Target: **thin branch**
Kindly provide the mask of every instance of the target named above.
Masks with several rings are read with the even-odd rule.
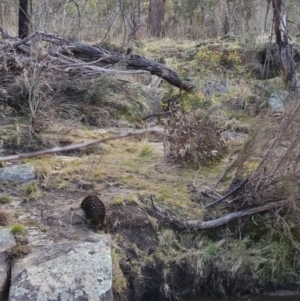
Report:
[[[21,159],[26,158],[36,157],[48,154],[52,154],[54,153],[68,151],[77,149],[81,149],[86,147],[101,143],[104,143],[109,141],[121,139],[153,132],[160,133],[162,134],[162,132],[159,128],[155,127],[153,127],[148,129],[142,130],[138,130],[106,138],[94,140],[89,142],[85,142],[76,144],[72,144],[67,146],[60,147],[56,147],[49,149],[34,152],[0,157],[0,161],[8,161],[17,160]]]
[[[221,202],[228,198],[230,196],[241,188],[247,183],[248,179],[246,179],[240,183],[233,189],[224,196],[217,200],[205,206],[206,209],[215,205],[216,204]]]

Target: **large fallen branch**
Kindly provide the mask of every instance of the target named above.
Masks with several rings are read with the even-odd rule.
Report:
[[[29,55],[30,53],[30,46],[39,41],[44,41],[56,45],[50,51],[49,56],[52,62],[54,61],[53,57],[56,57],[57,63],[62,63],[66,68],[65,63],[60,58],[59,54],[63,54],[67,56],[72,55],[81,60],[80,63],[81,67],[80,71],[84,66],[87,68],[92,69],[98,73],[99,71],[104,72],[110,69],[103,70],[97,69],[97,66],[91,66],[89,62],[94,61],[101,65],[106,67],[109,65],[123,64],[126,69],[143,70],[162,78],[171,84],[181,89],[188,91],[192,90],[194,86],[190,81],[182,80],[178,74],[173,70],[166,66],[137,54],[126,55],[108,51],[98,46],[74,42],[43,32],[39,31],[28,37],[23,40],[9,38],[10,41],[13,47]],[[73,69],[77,68],[72,64]],[[118,72],[116,69],[114,72]],[[84,64],[85,62],[89,64]]]
[[[130,137],[135,136],[141,135],[146,133],[155,132],[161,133],[163,132],[159,129],[155,127],[149,129],[141,130],[137,130],[114,136],[101,139],[93,140],[92,141],[75,144],[71,144],[67,146],[60,147],[56,147],[49,149],[33,152],[14,155],[12,155],[0,157],[0,161],[10,161],[17,160],[25,158],[36,157],[48,154],[50,154],[67,151],[85,148],[89,146],[114,140],[122,139]]]
[[[230,213],[220,218],[213,220],[209,221],[193,220],[185,220],[173,215],[170,215],[168,211],[157,204],[151,199],[152,203],[152,207],[155,215],[159,218],[164,222],[172,225],[178,228],[185,229],[190,228],[203,230],[204,229],[209,229],[221,226],[225,224],[234,219],[242,217],[251,215],[262,212],[267,211],[275,207],[279,207],[283,205],[284,201],[271,202],[259,207],[250,208],[245,210]]]

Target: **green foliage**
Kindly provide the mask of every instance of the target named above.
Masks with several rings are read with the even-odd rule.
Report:
[[[298,272],[300,267],[300,263],[296,256],[298,249],[292,241],[288,239],[281,240],[275,241],[266,240],[261,242],[260,247],[262,251],[262,255],[266,260],[259,272],[262,280],[274,283],[283,283],[288,281],[292,282],[295,281],[299,281],[299,277]]]
[[[202,46],[196,55],[195,60],[199,62],[202,65],[219,64],[220,62],[221,56],[219,52],[215,50],[211,50],[206,46]]]
[[[20,223],[16,223],[11,226],[11,231],[14,235],[17,234],[21,234],[25,231],[25,227],[21,224]]]
[[[217,255],[217,251],[218,251],[216,244],[212,241],[210,239],[204,249],[204,251],[207,255],[207,257],[213,257]]]
[[[242,61],[242,60],[239,53],[236,51],[224,51],[221,56],[220,61],[221,65],[222,65],[227,68],[235,68],[241,65]]]
[[[201,93],[186,93],[183,98],[183,103],[184,107],[187,111],[194,110],[205,107],[208,103],[203,94]]]
[[[239,74],[243,71],[241,67],[242,59],[239,51],[237,50],[231,49],[227,47],[223,48],[222,44],[216,44],[216,46],[212,47],[205,46],[201,46],[197,53],[195,57],[195,61],[199,64],[204,67],[215,71],[222,67],[226,69],[232,69],[239,73]]]

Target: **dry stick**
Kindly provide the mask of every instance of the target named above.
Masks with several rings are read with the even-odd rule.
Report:
[[[233,161],[228,164],[227,165],[224,169],[220,176],[219,175],[219,179],[216,182],[212,187],[212,189],[215,189],[218,185],[223,179],[224,177],[230,169],[236,162],[238,158],[237,156]]]
[[[278,136],[273,142],[265,154],[262,160],[259,165],[256,169],[252,174],[249,179],[250,180],[254,178],[258,171],[265,162],[266,162],[267,158],[271,151],[275,147],[276,143],[280,141],[284,133],[284,129],[286,129],[293,123],[294,119],[297,115],[298,111],[300,107],[300,101],[294,110],[292,115],[291,118],[287,119],[288,118],[283,119],[282,123],[280,127],[280,131]],[[270,175],[266,177],[261,177],[257,183],[255,188],[255,192],[256,194],[258,190],[262,180],[267,178],[268,179]],[[262,186],[263,186],[266,184],[264,183]]]
[[[232,190],[224,196],[217,200],[205,206],[205,210],[206,209],[213,206],[214,205],[223,201],[226,199],[235,192],[239,190],[243,185],[247,183],[248,179],[246,179],[239,184]]]
[[[257,173],[260,168],[266,160],[269,154],[274,147],[277,142],[281,139],[284,133],[284,131],[283,130],[286,124],[286,117],[282,122],[280,132],[277,138],[275,138],[268,150],[266,152],[262,160],[259,165],[255,170],[250,177],[250,179],[254,179],[253,178]],[[299,102],[293,113],[291,117],[288,121],[287,127],[292,123],[298,112],[300,106],[300,102]]]
[[[41,156],[46,154],[50,154],[58,152],[68,151],[78,149],[85,148],[85,147],[114,140],[123,139],[129,137],[141,135],[147,133],[153,132],[162,133],[160,129],[156,127],[154,127],[144,130],[138,130],[115,136],[101,139],[94,140],[89,142],[85,142],[76,144],[72,144],[67,146],[61,147],[56,147],[49,149],[34,152],[14,155],[12,155],[0,157],[0,161],[9,161],[21,159]]]
[[[185,229],[190,228],[203,230],[204,229],[209,229],[221,226],[225,224],[234,219],[255,214],[269,210],[275,207],[282,206],[284,203],[284,201],[271,202],[259,207],[251,208],[236,212],[230,213],[220,218],[213,220],[209,221],[193,220],[184,220],[175,216],[170,215],[165,209],[157,205],[151,198],[152,207],[159,218],[170,224],[172,224],[180,228]]]
[[[270,174],[269,178],[268,179],[265,183],[266,185],[268,181],[269,179],[270,181],[270,177],[272,177],[277,171],[280,165],[286,157],[291,150],[295,145],[295,144],[297,141],[299,137],[299,134],[300,130],[298,130],[298,131],[289,147],[286,150],[284,154],[278,162],[271,173]]]

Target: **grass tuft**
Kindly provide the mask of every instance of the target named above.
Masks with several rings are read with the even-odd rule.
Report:
[[[153,153],[153,149],[151,145],[149,144],[148,140],[144,140],[142,143],[141,147],[139,151],[139,156],[142,157],[148,157],[152,155]]]
[[[11,203],[12,199],[9,195],[0,195],[0,204]]]
[[[111,204],[111,206],[125,206],[125,203],[123,198],[119,196],[115,197]]]
[[[112,287],[114,291],[115,292],[120,294],[121,293],[125,291],[127,287],[127,281],[120,267],[120,262],[122,259],[122,255],[119,251],[118,249],[113,249],[112,254],[112,258],[113,278],[113,282]]]
[[[25,232],[25,228],[22,224],[18,223],[16,223],[12,225],[10,229],[11,229],[11,231],[14,235],[19,234],[21,234]]]
[[[36,182],[33,182],[29,183],[24,186],[24,190],[28,200],[34,200],[38,199],[42,195],[38,187]]]

